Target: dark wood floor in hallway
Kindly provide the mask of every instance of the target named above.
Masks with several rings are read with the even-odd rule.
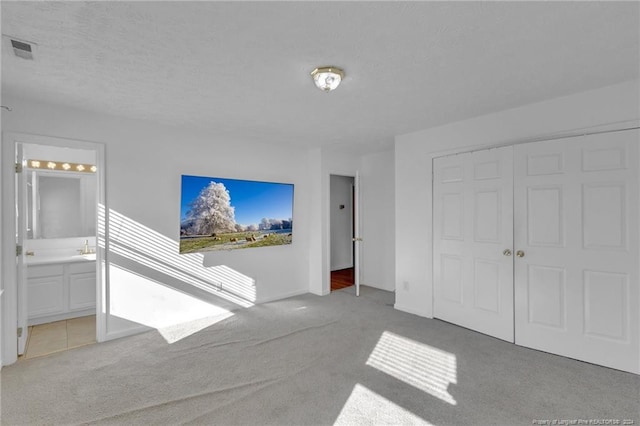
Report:
[[[354,268],[349,268],[340,270],[331,271],[331,291],[338,290],[354,285]]]

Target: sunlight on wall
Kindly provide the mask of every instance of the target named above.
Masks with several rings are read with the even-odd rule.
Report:
[[[115,211],[110,209],[108,214],[109,226],[109,251],[120,255],[140,264],[165,274],[189,285],[193,286],[244,307],[252,306],[256,298],[255,280],[226,266],[203,267],[203,254],[179,255],[179,243]],[[102,226],[101,236],[104,236],[104,226]],[[104,244],[103,237],[100,242]]]
[[[111,286],[110,291],[111,297],[110,314],[122,318],[157,329],[168,343],[172,343],[203,329],[222,320],[233,316],[232,312],[170,288],[138,274],[115,265],[111,265]]]
[[[121,319],[157,329],[169,344],[179,340],[233,315],[235,307],[251,307],[256,298],[255,280],[225,265],[210,267],[203,266],[203,254],[179,255],[177,242],[111,209],[106,210],[104,205],[98,205],[98,247],[108,250],[104,261],[109,278],[109,286],[101,307],[102,312],[108,313],[107,328],[110,332],[117,331],[121,324],[128,327]]]
[[[455,355],[399,335],[386,331],[382,335],[367,361],[366,365],[373,367],[446,402],[456,406],[456,401],[448,392],[449,383],[457,384],[457,365]]]
[[[431,424],[407,410],[364,386],[359,383],[355,385],[353,390],[343,407],[334,424],[392,424],[431,425]]]

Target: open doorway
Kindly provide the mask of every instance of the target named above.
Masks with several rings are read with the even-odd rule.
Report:
[[[355,221],[355,178],[350,176],[330,175],[330,259],[331,291],[339,290],[355,285],[355,260],[356,256],[355,235],[356,226]]]
[[[16,142],[16,174],[15,185],[17,251],[17,312],[18,332],[17,355],[21,358],[34,358],[96,342],[97,269],[96,262],[99,186],[98,151],[68,146],[54,146],[38,143]]]

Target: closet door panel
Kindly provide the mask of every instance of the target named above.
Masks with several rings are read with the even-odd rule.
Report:
[[[631,372],[640,373],[638,262],[638,142],[640,135],[636,130],[517,145],[514,154],[514,179],[515,251],[523,251],[523,257],[515,257],[515,340],[517,344]]]
[[[502,254],[506,250],[512,250],[513,234],[512,197],[513,147],[506,147],[434,159],[434,314],[437,318],[512,342],[514,338],[513,323],[513,264],[511,255]]]

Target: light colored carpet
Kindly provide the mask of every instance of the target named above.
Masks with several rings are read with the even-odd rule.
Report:
[[[639,424],[640,377],[524,348],[436,320],[430,320],[393,310],[393,294],[364,287],[360,298],[356,298],[351,287],[324,297],[306,295],[235,311],[235,315],[169,345],[158,331],[19,362],[2,370],[2,424],[147,424],[286,425],[373,424],[532,425],[536,420],[629,419]]]

